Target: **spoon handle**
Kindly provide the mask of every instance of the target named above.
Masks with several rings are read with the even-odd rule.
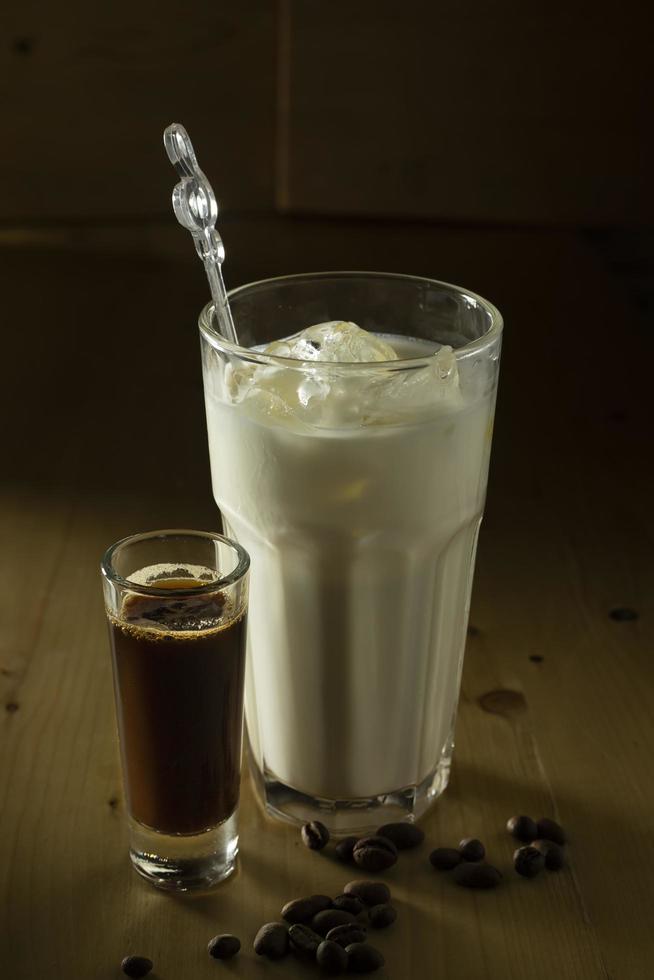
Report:
[[[226,338],[234,343],[238,341],[223,279],[221,266],[225,256],[225,249],[221,238],[215,227],[218,214],[218,206],[212,187],[198,164],[195,152],[187,132],[181,124],[173,123],[167,127],[164,133],[164,144],[169,158],[181,179],[174,187],[172,195],[173,210],[180,224],[192,233],[197,252],[204,265],[221,331]]]

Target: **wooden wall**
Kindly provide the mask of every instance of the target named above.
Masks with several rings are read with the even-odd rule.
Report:
[[[646,138],[652,101],[651,44],[646,3],[626,0],[619,8],[581,1],[524,4],[514,0],[406,0],[219,0],[181,5],[169,0],[114,0],[104,5],[72,0],[50,5],[41,0],[6,0],[1,17],[0,80],[5,138],[0,165],[0,219],[11,222],[148,217],[166,213],[173,176],[161,147],[161,131],[174,118],[186,124],[225,209],[237,212],[411,216],[470,222],[621,224],[654,219],[652,140]]]
[[[645,129],[652,105],[652,44],[645,4],[621,3],[619,7],[583,0],[521,2],[514,0],[413,0],[401,4],[390,0],[336,0],[327,4],[314,0],[292,0],[289,33],[288,150],[280,199],[291,210],[429,216],[467,221],[592,222],[636,221],[654,217],[654,199],[650,191],[654,157]]]
[[[10,147],[1,154],[0,215],[16,219],[148,216],[168,211],[174,176],[162,145],[163,128],[172,121],[182,121],[191,133],[201,162],[220,191],[220,199],[235,209],[272,209],[276,54],[275,5],[267,0],[234,0],[185,4],[167,0],[110,0],[104,3],[70,0],[48,3],[43,0],[4,0],[7,44],[0,48],[0,93],[5,131],[10,132]]]

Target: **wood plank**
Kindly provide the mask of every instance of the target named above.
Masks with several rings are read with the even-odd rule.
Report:
[[[386,215],[417,215],[471,221],[570,223],[646,222],[654,213],[649,176],[654,162],[652,144],[643,135],[642,120],[652,99],[647,7],[627,2],[617,18],[608,16],[604,6],[575,2],[564,5],[521,4],[515,1],[434,4],[421,0],[399,6],[389,0],[322,3],[286,0],[290,61],[286,92],[279,93],[286,110],[287,154],[279,169],[278,203],[290,212]]]
[[[600,938],[604,964],[610,976],[638,977],[647,973],[644,957],[654,950],[650,936],[637,939],[633,928],[643,902],[649,904],[653,897],[641,856],[652,852],[652,803],[634,755],[654,744],[654,726],[649,708],[654,691],[650,653],[653,574],[651,558],[652,518],[646,503],[651,497],[653,470],[651,455],[643,452],[650,439],[643,397],[648,385],[646,358],[623,375],[612,368],[609,352],[637,348],[645,358],[652,345],[635,317],[629,318],[622,292],[606,288],[584,249],[568,259],[569,275],[553,281],[538,302],[551,331],[536,331],[529,352],[541,365],[529,390],[529,428],[506,407],[497,422],[507,430],[499,445],[501,456],[511,444],[525,450],[494,462],[507,465],[500,500],[491,496],[486,543],[481,550],[477,593],[488,598],[474,620],[503,652],[506,686],[521,689],[538,722],[539,757],[550,776],[561,818],[572,831],[576,875],[588,914]],[[631,607],[641,616],[636,622],[616,622],[609,617],[612,608]],[[562,348],[556,319],[563,315],[570,326],[569,344]],[[606,898],[607,888],[620,894],[619,901]],[[565,397],[560,406],[551,402],[558,392]]]
[[[246,223],[235,236],[239,258],[234,275],[251,278],[265,265],[306,268],[335,256],[382,258],[391,241],[390,261],[416,270],[431,269],[490,293],[505,310],[507,329],[488,507],[482,535],[451,787],[423,822],[431,846],[455,843],[465,834],[480,835],[508,878],[495,893],[471,895],[429,869],[425,848],[404,857],[388,875],[400,914],[395,928],[377,939],[388,960],[380,978],[446,976],[461,980],[639,979],[647,975],[654,951],[650,930],[653,786],[646,777],[653,745],[651,645],[651,459],[644,457],[649,340],[630,301],[586,245],[570,234],[454,231],[347,223],[291,222],[251,238],[257,223]],[[245,943],[236,970],[243,977],[306,976],[306,968],[288,960],[276,967],[254,956],[249,945],[257,928],[290,897],[318,891],[337,892],[352,875],[327,857],[305,851],[295,831],[264,818],[245,779],[241,820],[243,853],[238,876],[209,895],[178,899],[156,893],[135,877],[128,867],[108,654],[97,568],[101,551],[112,539],[139,528],[179,524],[214,527],[194,319],[203,289],[197,260],[36,248],[3,252],[2,285],[7,322],[16,326],[5,335],[5,362],[14,366],[3,389],[5,427],[1,473],[0,660],[0,919],[0,974],[18,978],[79,976],[110,980],[127,951],[152,955],[160,977],[210,978],[218,967],[206,957],[205,942],[218,931],[236,931]],[[570,831],[570,869],[528,882],[510,872],[511,845],[502,825],[515,810],[558,815]],[[607,616],[613,606],[634,606],[641,618],[620,624]],[[619,350],[641,352],[624,366]],[[38,282],[39,308],[26,305]]]
[[[217,188],[221,205],[227,208],[271,209],[274,174],[275,7],[264,0],[235,0],[194,10],[190,16],[173,2],[133,4],[123,0],[107,5],[91,5],[75,0],[61,9],[28,0],[21,7],[7,5],[2,14],[4,43],[0,51],[0,86],[6,131],[11,134],[11,153],[4,156],[0,186],[0,218],[41,218],[161,214],[168,210],[174,175],[162,147],[162,131],[172,120],[184,123],[193,137],[199,158]]]
[[[558,248],[569,249],[578,237],[576,231],[502,229],[491,226],[470,228],[463,226],[442,227],[428,221],[296,216],[226,214],[219,223],[227,254],[223,270],[228,288],[278,275],[324,270],[363,269],[422,275],[468,286],[504,307],[513,300],[511,269],[506,268],[507,257],[516,267],[516,277],[525,275],[520,243],[529,241],[529,261],[537,264],[544,277],[559,274]],[[76,255],[107,255],[109,283],[116,269],[121,269],[121,256],[135,264],[147,260],[147,294],[150,302],[160,301],[167,308],[180,309],[182,297],[188,302],[182,316],[189,325],[203,304],[209,301],[206,279],[188,234],[179,227],[172,214],[152,220],[134,221],[59,223],[55,226],[34,225],[0,228],[0,242],[9,276],[15,248],[30,250],[39,266],[47,261],[55,268],[66,268]],[[121,306],[122,315],[129,315],[131,297],[113,296],[112,302]],[[152,281],[158,281],[160,294],[153,293]],[[473,253],[470,249],[471,234],[476,244]]]

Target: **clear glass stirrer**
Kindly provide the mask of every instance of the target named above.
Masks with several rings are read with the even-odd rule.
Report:
[[[180,224],[192,233],[197,253],[204,264],[221,332],[231,342],[238,343],[234,324],[223,279],[221,266],[226,254],[222,240],[215,227],[218,211],[218,206],[212,187],[198,165],[196,156],[188,134],[181,124],[173,123],[164,130],[164,145],[170,160],[181,179],[173,189],[172,200],[174,212]]]

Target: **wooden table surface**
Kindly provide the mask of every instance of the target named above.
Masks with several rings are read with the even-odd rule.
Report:
[[[230,281],[315,267],[383,267],[463,282],[496,300],[507,320],[487,514],[482,529],[451,785],[422,823],[429,844],[405,856],[387,875],[399,913],[395,927],[379,936],[387,978],[638,980],[653,976],[654,830],[654,664],[652,660],[652,340],[635,286],[594,240],[571,232],[439,230],[420,225],[298,222],[233,222],[233,253],[250,257],[229,267]],[[108,543],[132,531],[168,526],[217,527],[209,480],[195,316],[204,299],[201,268],[166,248],[155,227],[139,251],[136,232],[90,230],[0,237],[0,262],[4,315],[0,539],[2,550],[0,601],[0,975],[10,980],[118,978],[120,959],[129,952],[152,956],[160,980],[197,980],[224,975],[247,978],[310,976],[312,970],[289,959],[275,965],[253,955],[251,941],[260,923],[277,918],[284,900],[314,892],[337,893],[353,874],[326,856],[306,851],[295,829],[265,819],[244,778],[241,817],[242,854],[237,875],[207,895],[174,897],[152,890],[130,870],[98,562]],[[511,844],[503,828],[513,812],[555,816],[569,829],[569,868],[528,882],[510,871]],[[507,877],[494,893],[469,893],[429,868],[429,848],[454,844],[464,835],[480,836]],[[224,966],[208,959],[205,943],[219,931],[235,931],[244,941],[239,960]],[[632,620],[611,618],[615,609],[634,610]]]

